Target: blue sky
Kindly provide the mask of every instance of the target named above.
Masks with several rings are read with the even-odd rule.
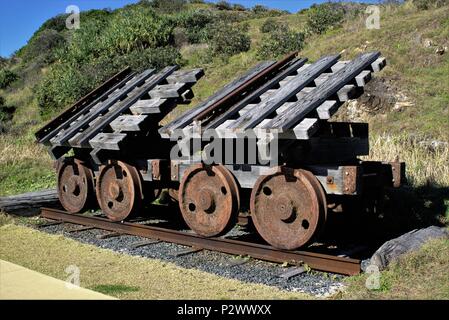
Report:
[[[73,5],[77,5],[81,11],[92,9],[96,9],[109,8],[113,9],[121,7],[127,4],[136,2],[139,0],[33,0],[0,0],[0,56],[8,56],[26,44],[29,39],[32,35],[40,26],[44,22],[48,19],[58,14],[65,13],[66,6]],[[231,0],[230,3],[239,3],[247,7],[251,7],[257,4],[261,4],[271,8],[276,8],[296,12],[300,9],[308,7],[314,3],[318,3],[325,2],[325,0]],[[365,2],[375,2],[373,0]]]

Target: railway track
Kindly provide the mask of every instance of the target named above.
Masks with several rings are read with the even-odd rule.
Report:
[[[287,263],[298,266],[305,264],[315,270],[336,273],[346,275],[355,275],[360,273],[361,269],[361,260],[333,255],[314,252],[310,250],[292,251],[282,250],[266,245],[256,243],[218,237],[210,237],[206,238],[193,233],[189,233],[176,230],[129,222],[113,222],[105,218],[73,214],[60,210],[48,208],[41,208],[41,217],[52,220],[56,223],[69,223],[81,225],[87,228],[92,228],[110,231],[119,235],[121,234],[132,235],[150,239],[156,241],[163,241],[192,247],[191,254],[200,250],[207,250],[236,255],[243,255],[262,260],[279,263]]]

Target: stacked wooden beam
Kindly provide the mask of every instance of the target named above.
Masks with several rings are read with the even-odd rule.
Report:
[[[158,122],[175,107],[177,103],[184,103],[193,95],[191,88],[204,74],[202,69],[188,70],[178,70],[177,65],[165,68],[157,73],[154,69],[149,69],[139,74],[126,72],[117,75],[100,87],[102,92],[98,89],[88,95],[96,97],[77,103],[83,107],[72,107],[39,131],[37,137],[39,142],[51,147],[51,152],[56,160],[72,148],[119,150],[129,139],[134,139],[136,135],[144,135],[148,128],[157,126]]]
[[[372,73],[380,71],[386,64],[385,58],[381,57],[379,52],[369,52],[361,55],[351,61],[339,61],[340,55],[333,55],[324,57],[311,64],[305,64],[306,59],[296,59],[280,70],[278,74],[268,80],[261,86],[246,94],[242,99],[232,106],[225,112],[201,124],[203,129],[214,129],[220,138],[235,138],[241,133],[252,130],[259,139],[266,138],[267,134],[280,139],[308,140],[319,130],[321,121],[330,119],[345,101],[358,97],[363,91],[363,87],[372,79]],[[189,111],[163,128],[159,132],[163,138],[169,138],[177,128],[189,132],[194,125],[194,116],[216,101],[218,97],[228,94],[250,77],[254,76],[273,62],[268,62],[257,67],[219,91],[197,107]]]

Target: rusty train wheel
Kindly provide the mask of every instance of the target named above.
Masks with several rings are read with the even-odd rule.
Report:
[[[94,181],[92,172],[81,160],[66,157],[58,167],[58,175],[57,184],[59,200],[64,208],[71,213],[79,213],[91,207],[95,200],[94,193]]]
[[[180,185],[179,194],[179,204],[182,215],[185,221],[190,228],[198,234],[206,237],[217,236],[224,234],[234,227],[237,222],[240,204],[239,191],[238,186],[232,174],[223,165],[207,166],[200,164],[193,166],[186,170]]]
[[[259,233],[267,242],[275,247],[283,249],[292,250],[303,246],[311,241],[324,224],[326,217],[326,204],[325,195],[319,183],[313,175],[303,170],[294,170],[287,168],[281,168],[277,173],[266,176],[261,176],[257,181],[252,191],[250,203],[252,219],[256,228]]]
[[[112,162],[102,168],[97,180],[96,191],[98,202],[104,214],[112,221],[121,221],[125,219],[137,209],[141,206],[143,197],[142,192],[142,184],[138,170],[134,167],[121,161],[115,161],[117,162]]]

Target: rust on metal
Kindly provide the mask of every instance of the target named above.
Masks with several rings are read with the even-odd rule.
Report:
[[[92,170],[87,167],[81,160],[71,158],[67,158],[62,161],[58,162],[57,185],[58,196],[62,206],[70,213],[79,213],[93,206],[95,201],[94,196],[94,179]]]
[[[282,59],[266,69],[256,75],[244,83],[239,87],[214,103],[196,116],[193,121],[198,121],[202,120],[208,116],[211,112],[232,101],[248,90],[250,88],[266,78],[268,76],[279,69],[286,64],[295,58],[299,51],[294,51]]]
[[[179,181],[179,165],[177,161],[171,161],[170,165],[170,169],[171,179],[173,181]]]
[[[259,234],[269,243],[277,248],[290,250],[298,248],[310,242],[323,226],[326,219],[327,206],[324,192],[320,184],[312,174],[304,170],[295,170],[283,167],[274,174],[259,177],[252,191],[250,203],[252,220]]]
[[[240,200],[238,186],[232,174],[222,165],[207,166],[202,164],[197,164],[188,168],[184,174],[180,185],[179,194],[179,204],[183,218],[189,227],[198,234],[208,237],[221,235],[226,233],[236,225],[240,206]]]
[[[357,191],[360,174],[360,167],[356,166],[345,166],[343,169],[343,193],[349,195],[355,194]]]
[[[152,168],[152,179],[155,180],[161,180],[161,160],[152,160],[151,164]]]
[[[142,189],[142,182],[138,170],[133,166],[121,161],[113,161],[102,168],[97,179],[96,189],[97,199],[102,210],[107,217],[113,221],[121,221],[125,219],[134,211],[140,207],[143,198]]]
[[[405,179],[405,163],[403,162],[399,162],[399,159],[395,160],[397,161],[391,162],[388,164],[391,166],[392,174],[392,183],[393,187],[397,188],[401,186],[403,183]]]
[[[215,237],[209,238],[205,238],[195,234],[151,226],[148,226],[126,222],[119,223],[110,221],[104,218],[84,216],[82,215],[72,215],[60,210],[45,208],[41,208],[41,216],[44,218],[73,223],[92,226],[101,229],[153,239],[175,243],[182,245],[194,247],[236,255],[249,256],[254,258],[268,261],[281,263],[288,262],[299,265],[303,263],[314,269],[326,272],[330,272],[348,275],[356,275],[360,273],[360,260],[307,251],[289,251],[281,250],[265,245]]]

